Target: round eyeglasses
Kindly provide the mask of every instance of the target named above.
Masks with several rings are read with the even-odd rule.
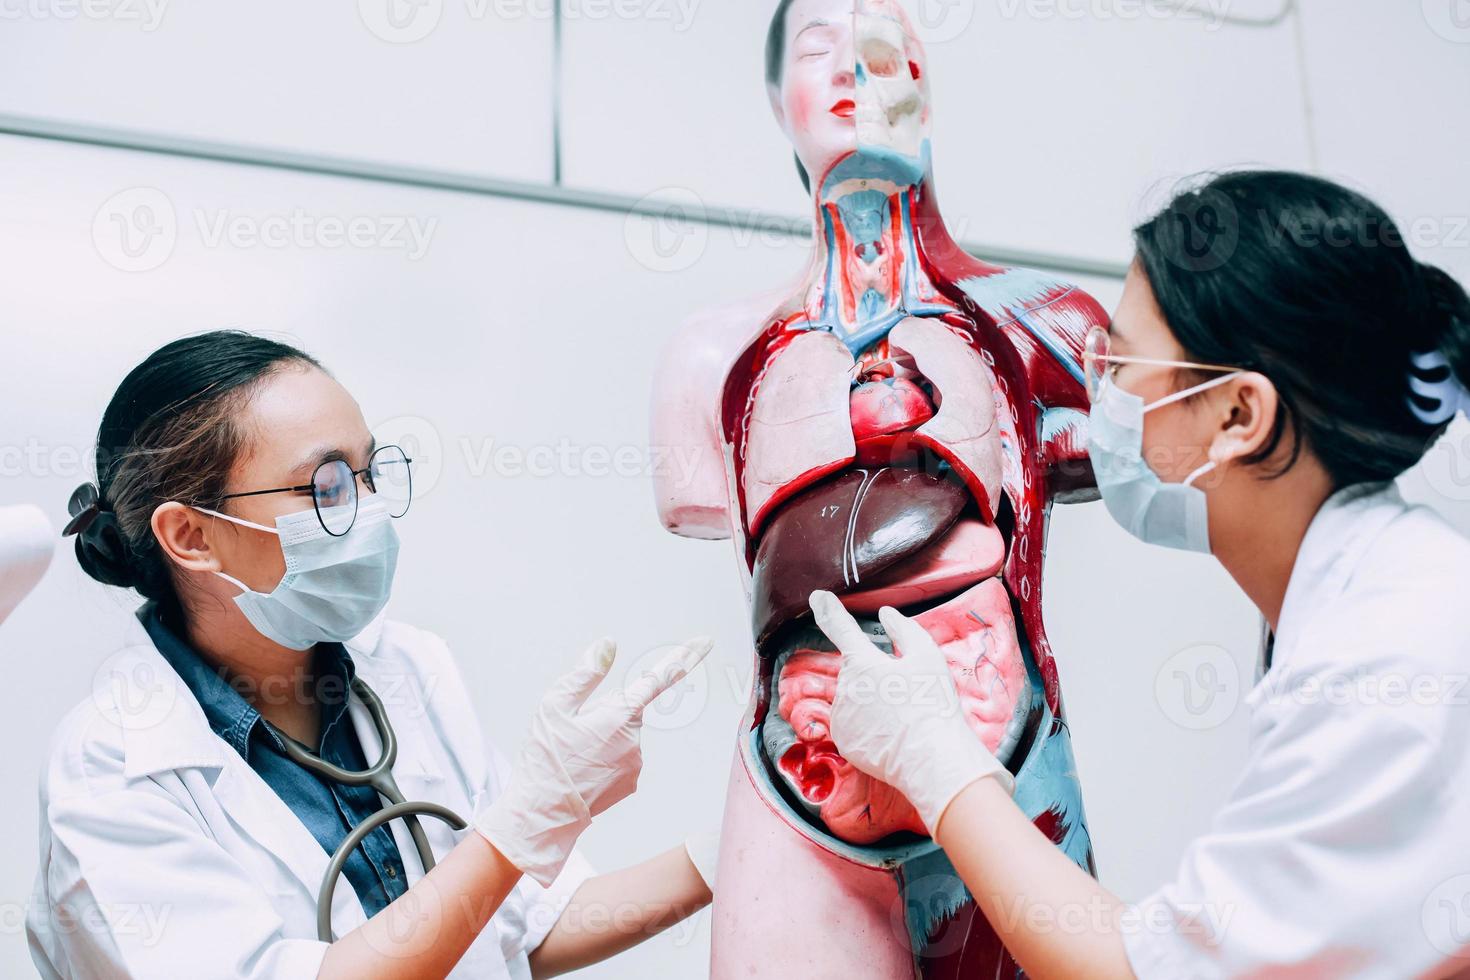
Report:
[[[399,446],[390,445],[378,448],[371,456],[367,467],[356,471],[344,460],[329,460],[322,463],[314,471],[311,483],[298,486],[223,495],[219,500],[287,493],[311,492],[317,517],[329,536],[343,536],[350,531],[357,517],[359,498],[357,483],[360,476],[369,492],[384,499],[391,517],[399,518],[407,514],[412,498],[412,461]]]
[[[1096,403],[1101,395],[1104,380],[1109,377],[1118,365],[1133,364],[1180,368],[1222,373],[1239,373],[1243,368],[1190,362],[1112,355],[1110,335],[1106,327],[1094,326],[1086,335],[1083,353],[1084,376],[1087,393],[1091,402]]]

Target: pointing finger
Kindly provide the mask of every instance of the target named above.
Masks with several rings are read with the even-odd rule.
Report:
[[[833,593],[825,591],[815,591],[810,598],[810,604],[817,626],[845,657],[863,657],[877,651],[872,641]]]
[[[649,704],[686,677],[703,661],[713,647],[713,640],[707,637],[700,637],[680,646],[665,657],[653,668],[631,682],[625,692],[627,702],[639,716]]]
[[[890,638],[894,641],[897,652],[903,657],[918,660],[931,660],[937,658],[942,662],[943,656],[937,644],[924,628],[914,620],[903,615],[891,607],[883,607],[879,612],[879,619]]]
[[[586,650],[574,668],[557,680],[548,691],[546,701],[565,713],[573,713],[582,705],[607,675],[616,657],[616,644],[610,639],[604,638],[599,640]]]

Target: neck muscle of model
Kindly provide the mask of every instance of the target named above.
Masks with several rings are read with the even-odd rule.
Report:
[[[816,211],[817,244],[806,291],[806,312],[811,324],[833,330],[856,354],[881,338],[905,316],[936,316],[954,309],[929,279],[919,259],[912,213],[913,195],[918,191],[927,167],[927,143],[922,162],[883,149],[864,150],[851,154],[832,168],[813,197]]]

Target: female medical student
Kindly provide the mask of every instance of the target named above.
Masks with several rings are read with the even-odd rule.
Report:
[[[316,361],[294,348],[240,332],[217,332],[170,343],[129,373],[105,413],[99,432],[98,485],[78,489],[70,526],[83,569],[105,584],[135,589],[147,599],[126,649],[107,662],[94,693],[60,725],[42,783],[41,861],[28,930],[34,960],[45,977],[548,977],[616,954],[700,909],[712,896],[697,866],[709,849],[679,847],[632,869],[595,877],[573,845],[594,817],[634,791],[641,764],[639,730],[644,707],[702,660],[710,641],[692,641],[651,672],[608,694],[593,694],[613,663],[613,646],[601,641],[546,694],[513,770],[487,749],[455,661],[438,637],[379,617],[390,593],[398,547],[393,522],[411,502],[411,462],[398,447],[375,445],[356,402]],[[438,864],[426,875],[402,820],[372,829],[349,857],[331,903],[331,942],[318,940],[317,901],[331,857],[351,831],[385,805],[374,788],[318,776],[301,754],[359,773],[397,740],[391,774],[407,801],[428,801],[469,819],[474,829],[457,834],[437,818],[419,820]],[[384,725],[364,699],[359,682],[383,704]]]
[[[1010,800],[1011,779],[955,712],[855,694],[950,676],[927,633],[891,609],[881,616],[904,656],[883,657],[829,592],[812,596],[817,619],[844,655],[831,721],[833,740],[847,760],[907,794],[1020,965],[1034,978],[1437,977],[1470,973],[1470,714],[1464,703],[1470,666],[1470,544],[1431,510],[1405,504],[1391,481],[1418,460],[1457,410],[1470,407],[1470,298],[1447,274],[1412,260],[1395,225],[1375,204],[1330,182],[1287,173],[1228,174],[1181,196],[1135,232],[1137,255],[1110,332],[1091,337],[1087,357],[1092,395],[1091,455],[1103,498],[1112,516],[1143,541],[1214,554],[1259,609],[1275,636],[1271,667],[1249,697],[1251,744],[1247,768],[1207,833],[1188,847],[1175,880],[1137,906],[1126,906],[1051,845]]]

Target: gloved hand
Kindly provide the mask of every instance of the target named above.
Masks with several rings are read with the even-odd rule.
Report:
[[[552,686],[539,706],[505,792],[476,812],[475,827],[515,866],[546,887],[558,876],[577,839],[595,817],[635,791],[642,763],[639,735],[646,706],[690,673],[712,649],[712,640],[700,637],[675,650],[652,669],[624,687],[589,702],[589,697],[611,668],[617,650],[612,640],[600,640],[585,653],[579,665]]]
[[[1013,793],[1014,779],[967,725],[946,659],[938,645],[918,623],[885,606],[878,616],[900,656],[891,657],[878,648],[832,592],[817,591],[809,599],[818,626],[843,655],[831,712],[830,733],[837,750],[858,769],[898,789],[912,803],[932,836],[947,806],[967,787],[982,778],[993,777]]]

